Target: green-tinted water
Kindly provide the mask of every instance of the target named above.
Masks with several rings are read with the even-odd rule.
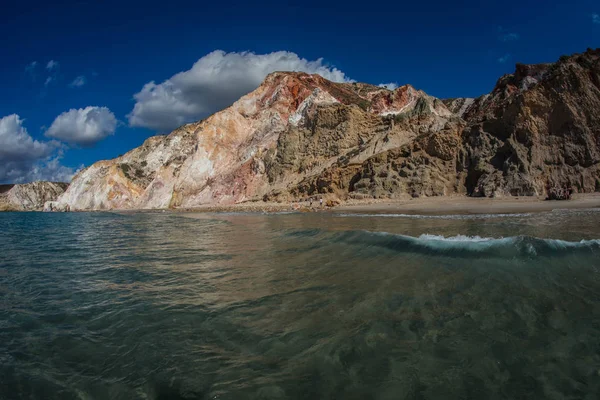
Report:
[[[0,213],[0,399],[482,399],[549,398],[596,399],[600,389],[600,240],[600,212],[595,210],[498,217],[452,217],[352,216],[321,214],[253,215],[249,214],[205,215],[196,220],[165,212],[132,215],[71,213],[67,214]]]

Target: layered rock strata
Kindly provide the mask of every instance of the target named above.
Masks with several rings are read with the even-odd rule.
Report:
[[[208,204],[229,204],[261,200],[287,201],[317,195],[331,194],[341,198],[365,198],[462,194],[475,196],[544,195],[549,187],[568,187],[577,192],[600,191],[600,50],[589,50],[584,53],[562,58],[554,64],[517,65],[515,73],[501,77],[491,93],[475,99],[437,99],[408,85],[392,90],[362,83],[333,83],[317,75],[289,72],[271,73],[259,87],[227,108],[201,121],[183,126],[168,135],[149,138],[143,145],[114,160],[98,162],[78,173],[59,201],[73,209],[112,209],[193,207]]]

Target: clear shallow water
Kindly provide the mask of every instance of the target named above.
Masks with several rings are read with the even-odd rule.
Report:
[[[600,231],[600,211],[573,211],[503,217],[427,218],[395,216],[220,214],[191,219],[168,213],[125,215],[106,213],[8,213],[0,214],[0,399],[513,399],[517,398],[596,399],[600,389]]]

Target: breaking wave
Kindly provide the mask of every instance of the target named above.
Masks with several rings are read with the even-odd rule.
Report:
[[[383,232],[357,231],[349,231],[335,234],[334,241],[367,246],[375,246],[402,252],[412,252],[433,254],[456,257],[467,257],[475,255],[487,256],[506,257],[561,256],[575,253],[600,254],[600,239],[596,239],[576,241],[568,241],[556,239],[548,239],[525,236],[504,237],[498,238],[459,235],[446,237],[438,235],[424,234],[417,237]]]

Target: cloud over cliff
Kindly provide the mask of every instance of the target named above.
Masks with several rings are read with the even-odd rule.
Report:
[[[145,84],[140,92],[134,95],[135,105],[128,117],[130,126],[147,128],[162,132],[168,132],[183,124],[201,119],[230,105],[240,97],[255,89],[269,73],[276,71],[299,71],[318,74],[330,80],[337,82],[349,81],[348,77],[339,69],[326,65],[322,58],[312,61],[300,57],[293,52],[281,51],[265,54],[256,54],[252,52],[227,53],[218,49],[199,59],[189,70],[177,73],[165,81],[158,84],[153,81]]]
[[[39,180],[69,181],[73,174],[73,169],[60,165],[60,151],[61,145],[55,141],[44,142],[33,139],[23,125],[23,121],[17,113],[0,118],[0,182],[17,183]]]
[[[114,114],[108,108],[104,107],[89,106],[82,109],[72,109],[59,115],[54,121],[46,133],[46,136],[64,141],[68,143],[75,144],[86,147],[91,146],[110,135],[114,134],[117,124],[117,120]]]

